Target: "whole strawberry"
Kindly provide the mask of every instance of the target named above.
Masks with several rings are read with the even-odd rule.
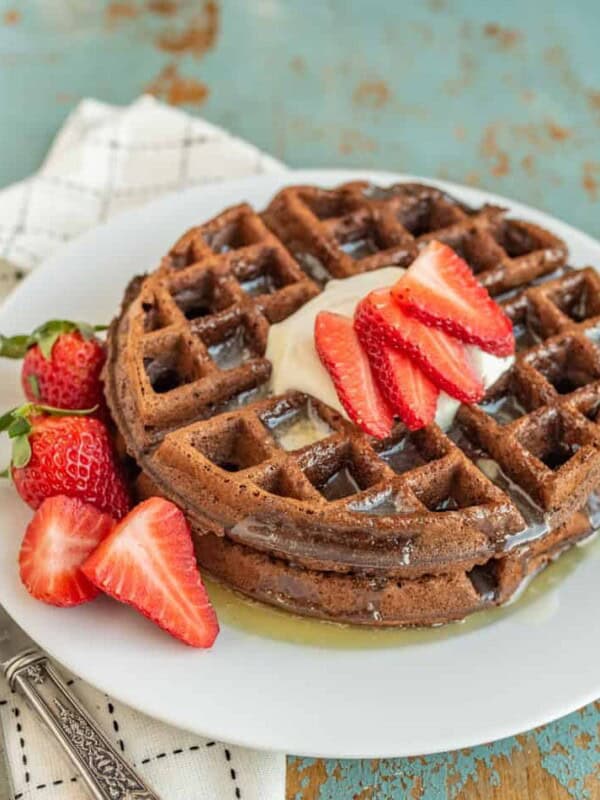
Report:
[[[28,400],[63,409],[87,409],[97,406],[103,409],[104,403],[100,374],[105,360],[105,350],[102,342],[94,336],[95,331],[102,330],[103,326],[93,327],[84,323],[78,323],[61,320],[51,320],[36,328],[31,334],[8,337],[0,335],[0,356],[23,359],[21,378],[23,390]]]
[[[44,499],[57,495],[77,498],[118,519],[126,514],[130,505],[128,489],[115,458],[107,428],[99,419],[83,415],[88,412],[66,411],[36,404],[27,404],[0,417],[0,431],[6,430],[12,441],[12,457],[10,469],[16,488],[23,500],[36,510]]]

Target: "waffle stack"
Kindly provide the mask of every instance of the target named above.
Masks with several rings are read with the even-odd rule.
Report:
[[[594,269],[568,269],[565,243],[536,225],[508,218],[501,208],[486,206],[474,210],[434,188],[417,184],[400,184],[386,188],[352,182],[331,191],[308,186],[284,188],[261,215],[243,204],[184,234],[153,273],[130,284],[120,314],[111,326],[105,375],[107,399],[127,450],[139,467],[139,494],[162,493],[184,508],[194,530],[198,560],[203,570],[248,596],[300,613],[325,619],[369,625],[431,625],[461,618],[475,610],[506,601],[527,578],[591,530],[595,489],[600,483],[600,349],[600,280]],[[319,400],[294,392],[273,397],[268,390],[271,366],[264,356],[270,325],[287,317],[317,293],[329,277],[345,277],[390,264],[409,266],[423,244],[435,238],[456,249],[513,320],[519,346],[515,364],[478,406],[461,406],[455,426],[445,434],[435,425],[411,434],[399,423],[388,440],[377,442]]]

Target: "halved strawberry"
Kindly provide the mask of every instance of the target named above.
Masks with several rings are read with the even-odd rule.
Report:
[[[502,309],[489,295],[486,289],[478,283],[465,261],[448,246],[437,241],[432,241],[424,248],[405,274],[392,289],[393,297],[407,313],[428,325],[439,328],[465,342],[478,345],[481,349],[499,356],[505,356],[514,352],[515,345],[511,322]]]
[[[189,525],[180,509],[172,503],[162,498],[153,497],[136,506],[116,527],[112,533],[88,559],[83,566],[84,573],[98,588],[120,601],[132,606],[175,637],[194,647],[211,647],[220,629],[197,567]]]
[[[19,554],[20,576],[23,583],[32,596],[47,603],[59,606],[71,606],[80,604],[92,599],[98,594],[98,590],[81,571],[81,566],[97,546],[111,531],[115,524],[112,517],[77,499],[60,495],[47,499],[41,504],[27,528]]]
[[[360,302],[355,314],[355,326],[360,338],[370,335],[385,341],[406,353],[439,388],[465,403],[473,403],[478,401],[484,396],[484,386],[474,372],[463,344],[443,331],[426,326],[418,320],[407,315],[394,300],[389,289],[374,290]]]
[[[319,357],[331,376],[339,398],[348,415],[361,429],[378,438],[383,439],[390,435],[393,424],[393,412],[383,396],[375,380],[366,354],[354,329],[352,319],[332,312],[322,311],[317,316],[315,323],[315,342]]]
[[[388,402],[410,430],[417,430],[433,422],[436,413],[439,390],[422,371],[407,355],[386,343],[380,337],[371,335],[366,328],[361,334],[361,341],[367,352],[370,363],[379,385]]]

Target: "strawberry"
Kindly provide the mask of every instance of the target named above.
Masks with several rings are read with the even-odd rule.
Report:
[[[135,507],[117,526],[83,565],[83,572],[98,588],[120,601],[132,606],[172,635],[193,647],[211,647],[218,633],[219,625],[197,568],[189,526],[180,508],[163,498],[153,497]]]
[[[60,606],[73,606],[91,600],[98,594],[98,590],[86,577],[79,568],[98,545],[111,531],[116,523],[110,516],[77,499],[59,495],[43,501],[27,528],[19,554],[20,576],[23,584],[32,596],[49,604]]]
[[[371,292],[358,306],[355,315],[355,328],[362,340],[370,334],[405,352],[421,369],[437,387],[465,403],[473,403],[478,401],[484,396],[484,386],[475,374],[469,361],[464,345],[441,330],[427,327],[416,319],[407,315],[393,299],[391,293],[387,288]]]
[[[104,407],[104,401],[100,373],[105,361],[105,350],[103,344],[94,335],[94,331],[103,330],[104,326],[94,326],[61,320],[52,320],[35,329],[30,335],[19,335],[11,337],[0,336],[0,356],[23,359],[21,381],[25,395],[30,401],[67,409],[88,409],[95,406]]]
[[[0,431],[6,430],[13,443],[12,451],[11,472],[17,490],[26,503],[35,509],[47,498],[59,494],[78,498],[119,519],[129,510],[129,493],[114,455],[106,426],[98,419],[84,415],[85,411],[69,411],[33,404],[27,404],[0,417]]]
[[[351,419],[366,432],[380,439],[386,438],[390,434],[393,423],[393,412],[383,396],[375,380],[366,354],[353,327],[352,320],[339,314],[323,311],[317,315],[315,323],[315,341],[317,351],[322,362],[333,380],[339,399]]]
[[[494,302],[485,288],[478,283],[468,266],[449,246],[433,240],[424,248],[404,275],[392,289],[393,296],[405,312],[427,324],[443,330],[464,342],[478,345],[481,349],[499,356],[505,356],[514,352],[515,345],[511,322],[499,305]]]
[[[367,328],[361,331],[361,340],[367,352],[370,363],[379,385],[388,402],[410,430],[417,430],[433,422],[436,413],[439,390],[410,358],[402,352],[391,346],[376,335],[372,335]]]

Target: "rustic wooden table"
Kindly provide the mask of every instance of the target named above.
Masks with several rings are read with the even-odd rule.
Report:
[[[371,166],[441,177],[489,188],[547,210],[600,237],[600,4],[595,0],[508,0],[494,4],[479,0],[226,0],[219,3],[200,0],[0,0],[0,97],[2,104],[0,186],[18,179],[35,170],[66,113],[84,96],[126,103],[145,90],[202,114],[295,166]],[[556,800],[600,798],[600,707],[597,703],[537,731],[469,750],[415,759],[337,762],[290,757],[288,767],[289,800],[417,800]]]

